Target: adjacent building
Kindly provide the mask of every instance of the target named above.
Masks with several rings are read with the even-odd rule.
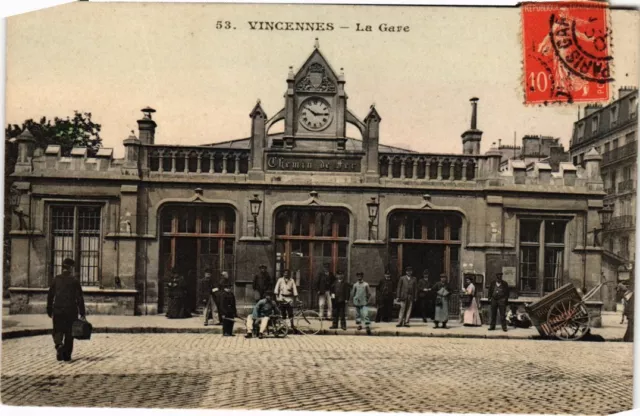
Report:
[[[522,146],[502,144],[501,139],[498,143],[498,150],[503,154],[500,166],[500,172],[509,170],[509,160],[523,160],[529,169],[533,168],[535,162],[540,162],[549,164],[553,171],[558,171],[560,167],[560,163],[570,161],[569,152],[566,151],[559,138],[555,138],[550,136],[532,135],[524,135],[521,140]]]
[[[144,108],[137,135],[124,139],[125,158],[114,160],[111,149],[102,149],[92,158],[83,147],[64,157],[56,145],[37,151],[27,131],[18,138],[19,158],[14,175],[18,197],[12,222],[11,313],[43,313],[47,287],[66,256],[74,258],[91,313],[132,314],[155,314],[164,312],[168,271],[175,267],[188,281],[190,302],[195,306],[204,296],[199,283],[205,269],[212,269],[216,278],[228,271],[240,306],[248,307],[254,302],[251,280],[261,264],[266,264],[272,276],[290,270],[298,283],[301,298],[308,307],[316,307],[314,284],[324,262],[334,271],[343,270],[351,281],[359,270],[374,287],[388,267],[396,278],[410,265],[419,274],[426,268],[434,281],[445,272],[454,287],[461,288],[463,273],[471,273],[483,293],[499,271],[514,288],[513,303],[529,302],[571,281],[579,288],[593,288],[600,280],[601,248],[585,231],[599,226],[604,194],[600,170],[602,156],[595,152],[585,153],[581,169],[562,161],[555,172],[548,163],[535,161],[528,169],[524,160],[511,160],[501,172],[502,153],[495,146],[483,155],[480,150],[483,133],[478,127],[476,98],[471,98],[471,125],[461,134],[461,153],[449,154],[413,152],[385,145],[379,131],[382,116],[373,105],[363,120],[348,109],[344,73],[335,71],[317,47],[298,71],[288,71],[283,108],[269,115],[259,102],[248,112],[251,137],[209,145],[180,146],[155,143],[156,121],[151,108]],[[355,125],[360,137],[346,137],[346,124]],[[597,298],[588,305],[598,311],[601,304]],[[458,314],[459,303],[451,301],[452,314]],[[283,130],[273,134],[275,125]]]
[[[575,122],[570,147],[570,152],[574,165],[584,166],[587,155],[593,149],[603,156],[601,170],[605,193],[604,203],[613,208],[613,215],[610,222],[602,232],[598,232],[603,248],[603,273],[608,280],[626,281],[632,277],[635,260],[635,231],[637,160],[638,89],[634,87],[624,87],[619,89],[618,99],[605,106],[597,105],[589,105],[585,107],[584,115]]]

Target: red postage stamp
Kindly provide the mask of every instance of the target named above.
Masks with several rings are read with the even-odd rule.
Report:
[[[606,101],[609,97],[609,83],[613,80],[611,76],[612,57],[610,51],[610,34],[607,18],[607,3],[583,1],[578,2],[528,3],[522,4],[525,104],[538,104]]]

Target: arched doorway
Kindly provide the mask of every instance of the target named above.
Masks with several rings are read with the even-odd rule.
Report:
[[[388,238],[389,252],[389,266],[393,275],[397,277],[402,275],[407,266],[412,266],[417,277],[421,277],[425,269],[429,271],[429,282],[432,286],[439,280],[439,276],[444,273],[448,276],[451,287],[458,290],[461,286],[460,267],[460,261],[462,218],[459,214],[444,212],[430,212],[402,210],[392,212],[389,218]],[[459,314],[459,303],[456,295],[450,302],[450,314]]]
[[[222,205],[200,205],[169,204],[162,207],[160,218],[161,231],[160,252],[160,266],[161,274],[159,304],[159,311],[163,310],[165,302],[165,284],[171,268],[176,267],[178,272],[186,279],[188,287],[187,306],[192,310],[203,308],[211,284],[203,279],[205,270],[209,269],[212,273],[213,283],[218,282],[223,271],[228,273],[231,283],[235,281],[236,214],[233,208]]]
[[[349,227],[350,223],[349,214],[346,210],[329,208],[284,207],[276,212],[275,217],[276,259],[276,276],[280,276],[283,270],[288,269],[297,282],[299,294],[306,307],[316,307],[315,285],[318,274],[322,271],[324,264],[329,264],[330,271],[335,274],[340,269],[347,275],[349,257]]]

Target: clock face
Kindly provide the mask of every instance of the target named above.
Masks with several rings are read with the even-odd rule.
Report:
[[[332,117],[331,107],[328,102],[320,98],[310,98],[303,102],[300,108],[299,115],[299,122],[308,130],[318,131],[327,127],[331,121]]]

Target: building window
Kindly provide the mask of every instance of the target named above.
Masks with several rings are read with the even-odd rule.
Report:
[[[573,164],[576,166],[578,166],[579,162],[578,164],[578,156],[574,156],[573,159]]]
[[[595,134],[597,133],[599,125],[599,118],[598,116],[594,116],[592,120],[592,133]]]
[[[610,112],[610,123],[611,127],[615,127],[617,125],[618,119],[618,105],[611,107]]]
[[[82,285],[91,286],[99,285],[100,240],[101,206],[67,205],[51,206],[52,268],[52,276],[62,273],[62,263],[65,258],[75,259],[75,271]]]
[[[630,117],[634,117],[637,113],[637,97],[630,97],[629,102],[629,115]]]
[[[584,137],[584,127],[585,127],[584,123],[578,123],[578,128],[577,139],[580,140]]]
[[[635,136],[636,132],[635,131],[625,135],[625,144],[628,144],[636,141],[636,137]]]
[[[313,285],[316,281],[316,277],[323,269],[323,264],[329,264],[329,270],[334,273],[341,269],[348,278],[349,252],[349,230],[350,220],[348,212],[341,210],[312,209],[304,208],[285,208],[277,212],[275,218],[276,258],[276,277],[281,276],[284,270],[289,270],[291,275],[296,281],[301,298],[310,307],[316,307],[317,301]]]
[[[564,240],[566,225],[566,221],[551,219],[521,219],[520,224],[520,232],[519,287],[521,292],[528,293],[548,293],[557,289],[562,279],[564,252]]]
[[[424,270],[428,270],[430,275],[430,283],[433,284],[438,280],[438,276],[443,273],[447,274],[451,287],[460,287],[460,252],[462,240],[462,218],[457,214],[430,213],[399,210],[394,212],[389,216],[388,237],[389,268],[394,277],[402,276],[407,266],[411,266],[414,270],[414,274],[421,276]],[[450,311],[460,306],[451,302]]]
[[[620,251],[619,255],[624,258],[627,259],[629,258],[629,237],[621,237],[620,240]]]
[[[612,142],[612,150],[615,149],[619,148],[618,147],[619,140],[618,139],[614,139]]]
[[[610,143],[608,142],[604,144],[604,151],[605,153],[610,151]]]

